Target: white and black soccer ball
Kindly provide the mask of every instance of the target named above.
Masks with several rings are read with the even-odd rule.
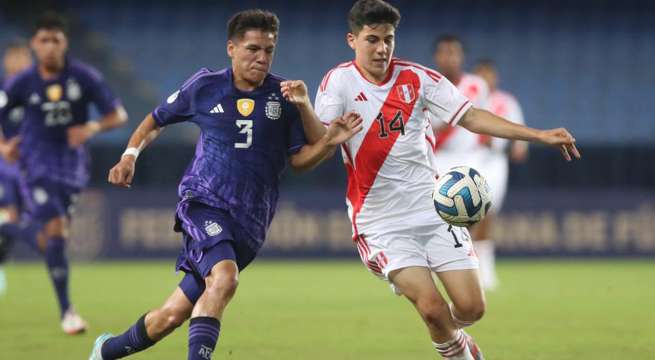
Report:
[[[483,219],[491,207],[491,193],[488,185],[486,181],[479,172],[472,168],[465,166],[454,167],[438,178],[433,194],[433,199],[435,208],[440,217],[448,223],[454,226],[466,227],[474,224]]]

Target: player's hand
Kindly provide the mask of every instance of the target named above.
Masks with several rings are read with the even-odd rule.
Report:
[[[566,129],[562,128],[546,130],[541,130],[539,138],[542,143],[559,148],[563,156],[567,161],[571,161],[574,158],[580,160],[581,156],[575,144],[576,140]]]
[[[290,80],[281,82],[281,92],[285,99],[292,103],[296,105],[310,105],[312,101],[310,101],[306,84],[300,80]]]
[[[362,124],[363,120],[359,114],[350,112],[341,117],[337,118],[331,122],[327,130],[326,137],[328,145],[334,146],[342,144],[352,138],[356,134],[360,132],[363,128]]]
[[[134,156],[130,155],[123,155],[120,161],[110,170],[108,178],[108,182],[114,185],[129,188],[131,185],[134,176],[135,170],[135,160]]]
[[[89,122],[89,123],[81,125],[74,126],[67,129],[68,143],[70,147],[75,148],[80,146],[85,143],[99,131],[99,124],[96,122]]]
[[[16,136],[0,144],[0,153],[7,162],[11,164],[15,163],[19,159],[19,155],[20,155],[18,146],[21,140],[19,136]]]

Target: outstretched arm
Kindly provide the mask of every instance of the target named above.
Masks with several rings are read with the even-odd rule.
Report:
[[[475,108],[470,108],[464,115],[460,121],[459,125],[475,133],[482,134],[514,140],[522,140],[541,143],[559,148],[563,156],[567,161],[571,161],[573,157],[577,159],[581,157],[579,152],[575,145],[575,139],[565,128],[561,128],[545,130],[539,130],[516,124],[495,115],[487,111]]]
[[[326,134],[326,128],[315,113],[308,95],[308,91],[304,82],[300,80],[290,80],[281,82],[281,90],[284,97],[290,102],[296,105],[301,117],[306,138],[309,144],[314,144],[320,141]]]
[[[135,163],[139,153],[153,141],[163,129],[157,125],[152,114],[148,114],[133,133],[130,138],[127,148],[116,165],[110,170],[108,178],[109,183],[123,187],[130,187],[135,171]]]
[[[97,121],[90,121],[84,124],[71,127],[67,130],[68,142],[71,147],[77,147],[83,144],[98,133],[120,127],[126,124],[128,119],[127,113],[123,106],[117,106],[115,110],[105,115]]]
[[[332,121],[322,137],[314,144],[304,145],[299,152],[291,156],[290,163],[293,168],[298,171],[304,171],[311,170],[323,161],[331,157],[335,152],[337,146],[347,141],[362,130],[362,118],[357,113],[347,113],[344,117],[338,118]]]

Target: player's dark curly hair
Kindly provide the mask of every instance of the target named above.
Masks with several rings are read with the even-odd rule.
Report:
[[[463,42],[460,37],[454,34],[450,33],[445,33],[436,37],[433,43],[433,51],[436,51],[439,45],[443,43],[457,43],[461,46],[463,50],[465,50]]]
[[[251,9],[239,12],[233,15],[228,22],[227,31],[228,39],[233,40],[238,38],[242,38],[245,33],[249,30],[260,30],[263,32],[271,32],[277,37],[279,29],[279,19],[275,14],[269,11],[258,9]]]
[[[365,25],[390,24],[396,29],[401,19],[401,16],[397,8],[382,0],[357,0],[349,12],[348,21],[350,29],[353,34],[358,34]]]
[[[67,22],[64,17],[55,12],[50,11],[42,14],[38,18],[34,25],[33,34],[35,34],[40,30],[54,30],[61,31],[65,34],[69,33],[68,32],[68,26]]]

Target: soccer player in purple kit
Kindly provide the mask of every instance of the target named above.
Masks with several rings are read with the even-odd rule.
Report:
[[[17,224],[20,219],[21,204],[18,179],[19,173],[18,167],[14,164],[10,164],[0,157],[0,224],[9,223]],[[32,58],[30,49],[27,43],[21,40],[13,40],[6,48],[3,58],[4,79],[0,77],[0,105],[6,100],[6,96],[2,90],[2,85],[9,79],[32,65]],[[8,138],[15,137],[23,118],[24,110],[22,107],[17,107],[8,113],[6,120],[0,119],[0,125],[2,128],[2,133]],[[11,237],[0,234],[0,295],[4,294],[7,288],[6,279],[2,265],[5,261],[12,245],[15,239]]]
[[[262,245],[277,204],[279,178],[288,160],[293,169],[310,169],[333,154],[337,146],[361,130],[361,117],[352,113],[345,114],[326,130],[321,127],[318,138],[314,127],[318,125],[304,82],[288,81],[269,73],[277,40],[279,21],[273,13],[260,10],[247,10],[235,14],[228,22],[227,52],[231,60],[231,67],[215,72],[202,68],[143,120],[130,139],[127,148],[118,164],[111,169],[108,181],[119,186],[129,186],[134,175],[135,162],[141,150],[156,137],[163,126],[186,121],[199,125],[201,132],[195,155],[179,186],[180,199],[176,211],[176,230],[183,233],[184,247],[176,267],[186,273],[179,285],[161,307],[144,315],[131,327],[121,335],[104,334],[97,338],[89,359],[104,360],[121,358],[150,347],[190,318],[188,352],[188,360],[210,359],[218,339],[223,311],[237,290],[239,273],[254,259]]]
[[[87,184],[89,178],[88,167],[89,155],[85,143],[97,133],[123,125],[127,120],[127,115],[120,102],[111,92],[100,73],[88,65],[67,56],[68,46],[65,21],[53,12],[39,17],[30,43],[38,63],[13,78],[4,87],[4,101],[0,103],[0,119],[4,119],[15,107],[24,107],[24,118],[17,137],[0,141],[0,152],[9,162],[18,160],[23,198],[30,220],[27,226],[7,223],[0,226],[0,231],[4,236],[32,239],[44,255],[46,263],[58,300],[63,331],[72,335],[86,331],[86,322],[77,314],[69,298],[69,266],[65,251],[65,243],[69,235],[70,225],[70,212],[76,196]],[[89,121],[89,104],[94,105],[102,116],[98,121]]]

